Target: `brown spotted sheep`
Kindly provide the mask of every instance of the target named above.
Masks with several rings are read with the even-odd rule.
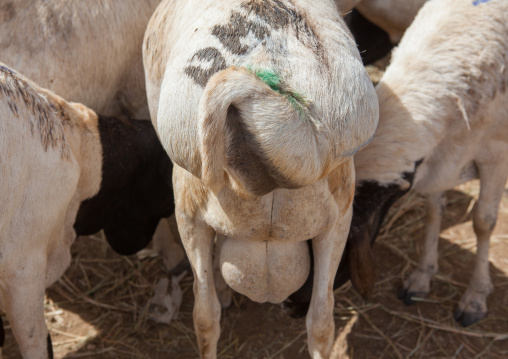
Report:
[[[102,115],[125,118],[145,119],[149,118],[141,50],[143,35],[150,17],[161,0],[105,0],[101,1],[57,0],[22,0],[17,2],[12,1],[0,6],[0,46],[1,60],[11,68],[23,74],[39,85],[54,92],[65,96],[66,100],[82,103]],[[174,242],[165,229],[168,225],[162,221],[154,237],[154,246],[162,248],[163,260],[169,270],[177,265],[184,256],[183,250]]]
[[[151,237],[160,218],[169,215],[173,209],[172,189],[170,183],[172,164],[157,139],[156,134],[149,121],[122,120],[99,117],[93,111],[78,103],[69,103],[53,93],[39,87],[18,73],[0,63],[0,204],[0,306],[5,312],[24,359],[52,358],[51,341],[44,320],[44,290],[59,278],[70,263],[70,248],[76,236],[90,230],[104,229],[113,248],[121,253],[130,254],[140,249]],[[136,232],[137,236],[129,237],[130,230]]]
[[[364,276],[366,292],[373,284],[372,263],[369,242],[374,241],[385,214],[395,200],[411,188],[427,197],[428,214],[423,252],[416,269],[404,282],[400,297],[408,304],[413,298],[428,295],[431,277],[438,271],[438,242],[443,206],[443,192],[478,176],[481,184],[479,197],[472,211],[473,225],[477,238],[477,258],[469,286],[459,302],[454,317],[464,325],[469,325],[483,318],[487,312],[486,298],[493,289],[489,274],[489,239],[496,223],[498,207],[508,175],[508,2],[501,0],[442,0],[427,2],[405,34],[376,90],[380,106],[379,126],[372,142],[354,157],[357,180],[353,218],[348,246],[354,249],[351,258],[363,258],[363,262],[353,260],[352,267],[355,273],[372,273]]]
[[[310,255],[306,241],[312,239],[316,283],[312,295],[312,303],[306,320],[310,355],[315,359],[329,357],[334,337],[332,285],[349,229],[354,187],[353,154],[367,143],[376,129],[378,106],[372,85],[363,67],[356,47],[333,1],[284,0],[180,1],[162,1],[149,23],[143,46],[144,62],[151,119],[164,147],[175,164],[173,174],[178,229],[194,272],[194,326],[202,358],[216,358],[220,326],[221,305],[228,302],[226,285],[258,302],[281,302],[302,285],[310,271]],[[218,248],[215,263],[221,270],[214,276],[213,248],[216,235]]]

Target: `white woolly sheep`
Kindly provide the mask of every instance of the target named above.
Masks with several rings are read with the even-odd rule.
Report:
[[[307,323],[309,352],[313,358],[329,358],[334,336],[333,305],[333,281],[349,229],[354,182],[352,155],[369,141],[376,128],[378,112],[377,100],[354,43],[332,0],[281,0],[187,1],[162,1],[149,23],[143,46],[143,51],[149,106],[152,120],[163,145],[175,164],[173,176],[178,227],[195,276],[194,326],[202,358],[216,358],[217,344],[220,333],[220,305],[215,285],[224,284],[220,274],[214,279],[213,248],[216,233],[220,244],[218,259],[222,275],[229,286],[256,301],[281,302],[302,285],[309,272],[309,253],[306,241],[311,238],[315,265],[315,283]]]
[[[173,211],[170,181],[172,164],[157,139],[156,133],[148,121],[123,120],[98,117],[93,111],[80,104],[68,103],[48,90],[44,90],[0,63],[0,204],[0,306],[5,312],[24,359],[52,358],[51,342],[44,320],[44,290],[59,278],[70,263],[70,247],[76,236],[93,228],[98,231],[103,228],[113,248],[121,253],[130,254],[140,249],[151,238],[160,219]]]
[[[508,175],[508,69],[508,1],[441,0],[428,2],[421,10],[393,54],[392,61],[376,89],[380,106],[380,117],[378,129],[372,142],[355,157],[357,184],[350,242],[359,254],[355,258],[370,258],[368,241],[374,240],[385,213],[394,201],[411,188],[427,197],[428,215],[423,253],[416,269],[404,283],[401,298],[410,303],[413,296],[425,296],[429,291],[431,278],[438,270],[437,249],[443,203],[442,192],[478,176],[481,182],[479,198],[473,209],[473,225],[478,241],[476,265],[468,288],[460,301],[454,317],[464,325],[472,324],[485,316],[487,311],[486,299],[492,289],[488,265],[489,239],[496,222],[498,207]],[[364,268],[363,273],[371,272],[370,263],[357,264],[356,268]]]
[[[65,97],[67,101],[79,102],[89,107],[101,115],[137,119],[149,119],[141,49],[144,34],[149,18],[161,0],[108,0],[98,1],[24,0],[14,2],[12,1],[0,6],[0,46],[1,60],[11,68],[23,74],[39,85]],[[184,256],[183,250],[168,236],[167,223],[161,222],[154,237],[155,246],[162,247],[164,262],[169,269],[177,265]]]

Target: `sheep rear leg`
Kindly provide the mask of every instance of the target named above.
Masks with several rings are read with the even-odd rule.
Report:
[[[200,352],[201,358],[206,359],[216,359],[217,351],[217,345],[220,334],[220,323],[221,307],[216,293],[214,281],[213,254],[214,240],[215,234],[214,230],[196,216],[192,218],[177,210],[176,215],[178,227],[184,247],[190,262],[194,275],[194,283],[193,288],[195,299],[193,315],[194,323],[194,327]]]
[[[466,291],[462,297],[454,314],[455,319],[460,322],[462,326],[468,326],[484,318],[487,313],[487,308],[486,299],[493,289],[489,271],[489,241],[497,220],[498,207],[503,194],[506,181],[506,175],[500,171],[501,166],[496,165],[480,167],[480,191],[479,198],[473,209],[473,226],[477,239],[477,246],[476,261],[470,283]]]
[[[421,256],[417,267],[404,282],[402,290],[399,293],[399,297],[407,306],[413,303],[413,297],[426,297],[430,290],[430,283],[432,276],[438,271],[438,242],[441,225],[441,219],[446,203],[445,195],[441,192],[431,194],[426,197],[427,205],[426,231],[424,243],[423,252]]]
[[[334,280],[345,245],[351,217],[352,210],[350,208],[343,218],[339,218],[334,226],[325,234],[312,239],[312,245],[314,257],[314,281],[311,300],[306,319],[308,338],[309,351],[313,359],[322,359],[329,358],[335,337],[335,328],[333,316],[334,299],[333,292],[333,286]]]

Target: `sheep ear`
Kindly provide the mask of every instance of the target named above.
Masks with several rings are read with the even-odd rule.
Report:
[[[410,189],[412,185],[412,180],[410,183],[408,180],[402,179],[399,185],[399,189],[402,191],[406,192]]]
[[[365,235],[358,237],[353,241],[348,242],[349,246],[347,254],[347,259],[352,283],[356,289],[364,298],[368,298],[371,294],[373,290],[376,278],[375,271],[376,267],[373,252],[371,247],[370,238],[365,230]]]

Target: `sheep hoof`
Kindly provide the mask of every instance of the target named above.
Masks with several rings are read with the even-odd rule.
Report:
[[[292,301],[288,299],[282,303],[282,308],[284,312],[288,314],[291,318],[297,319],[305,317],[307,313],[309,308],[310,302],[305,302],[301,303],[293,302]]]
[[[491,291],[492,286],[489,282],[482,285],[478,285],[468,288],[462,297],[454,313],[454,318],[463,326],[469,326],[484,318],[487,314],[488,308],[487,310],[486,298]]]
[[[174,276],[178,276],[179,275],[185,271],[191,271],[192,269],[189,261],[187,257],[185,257],[174,267],[169,271],[169,274]]]
[[[454,319],[462,325],[460,326],[467,327],[485,318],[487,314],[487,312],[479,311],[464,311],[459,308],[457,308],[454,313]]]
[[[409,290],[403,287],[399,290],[398,295],[398,299],[399,299],[406,305],[411,305],[416,302],[415,298],[423,298],[425,297],[429,294],[424,292],[419,292],[407,291]]]

